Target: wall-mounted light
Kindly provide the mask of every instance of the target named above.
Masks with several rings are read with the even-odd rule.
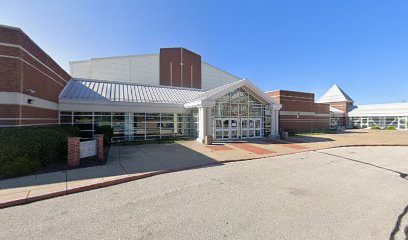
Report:
[[[26,89],[25,92],[27,93],[34,94],[36,91],[32,89],[28,88],[30,89]]]
[[[297,113],[297,119],[299,119],[300,115],[300,113]]]
[[[27,102],[28,104],[32,104],[36,101],[33,99],[27,99]]]

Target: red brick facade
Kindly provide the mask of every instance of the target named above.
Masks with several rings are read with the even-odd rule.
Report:
[[[71,77],[49,56],[24,33],[21,29],[10,27],[0,26],[0,95],[0,101],[0,125],[29,125],[54,124],[58,123],[58,109],[55,105],[46,103],[58,103],[58,96]],[[16,97],[12,99],[3,93],[16,93]],[[22,99],[23,97],[35,100],[29,103],[28,100]],[[45,103],[38,100],[46,100]]]
[[[201,56],[186,49],[182,48],[160,48],[160,85],[193,88],[201,89]]]
[[[287,131],[292,133],[303,132],[309,132],[321,130],[325,130],[330,128],[330,105],[328,104],[315,103],[314,98],[314,94],[312,93],[297,92],[293,91],[278,90],[276,91],[266,93],[273,98],[279,103],[283,105],[280,111],[279,122],[279,126],[282,131]]]

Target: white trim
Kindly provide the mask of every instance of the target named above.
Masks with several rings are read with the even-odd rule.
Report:
[[[0,118],[0,122],[2,120],[58,120],[58,118]]]
[[[303,112],[287,111],[280,111],[280,115],[285,116],[298,116],[296,115],[303,116],[330,116],[330,114],[319,113],[311,112]]]
[[[191,111],[185,108],[181,105],[173,104],[155,104],[141,103],[117,104],[106,102],[91,102],[87,103],[81,102],[78,103],[72,102],[59,103],[60,111],[97,112],[119,112],[142,113],[158,113],[156,112],[165,113],[188,113]]]
[[[0,42],[0,46],[12,47],[19,48],[28,54],[28,55],[41,64],[52,72],[62,80],[65,82],[68,82],[58,74],[51,68],[45,64],[28,51],[20,45],[15,44],[11,44],[2,42]],[[55,61],[54,63],[57,65],[58,65]],[[45,54],[47,55],[46,52]],[[61,69],[63,70],[62,67]]]
[[[58,103],[53,102],[36,97],[28,95],[15,92],[0,92],[0,104],[22,105],[27,106],[41,108],[53,110],[59,110],[59,108]],[[33,99],[35,101],[31,104],[28,104],[27,101],[29,99]]]
[[[273,96],[274,97],[278,97],[276,96],[282,97],[286,97],[297,98],[310,99],[314,100],[314,98],[312,97],[302,97],[296,96],[286,95],[278,94]],[[265,92],[268,93],[272,93],[275,91],[268,91],[270,92]],[[275,90],[278,91],[280,90]]]
[[[65,85],[59,82],[47,74],[37,68],[25,60],[19,57],[3,55],[0,55],[0,57],[7,58],[17,59],[23,62],[31,67],[35,69],[52,80],[53,81],[57,83],[63,87],[65,86]],[[63,80],[66,82],[68,81]]]
[[[0,125],[0,128],[15,127],[33,126],[38,126],[53,125],[57,125],[57,123],[40,123],[38,124],[26,124],[10,125]]]

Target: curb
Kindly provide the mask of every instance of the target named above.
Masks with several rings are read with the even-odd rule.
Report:
[[[374,147],[378,146],[399,147],[408,147],[408,144],[348,144],[350,145],[333,146],[320,148],[299,150],[295,152],[279,154],[267,156],[233,160],[226,160],[221,162],[213,163],[208,163],[189,167],[151,172],[145,174],[129,176],[112,180],[100,182],[83,186],[67,189],[65,190],[47,193],[40,195],[31,197],[19,198],[15,199],[5,202],[0,203],[0,209],[26,204],[34,202],[53,198],[76,193],[97,189],[116,185],[128,182],[150,177],[168,173],[194,169],[202,167],[217,165],[221,165],[227,163],[240,162],[244,161],[257,160],[274,157],[289,155],[306,152],[329,149],[345,147]]]

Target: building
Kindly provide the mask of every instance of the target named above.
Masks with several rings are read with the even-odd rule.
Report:
[[[114,141],[124,141],[171,138],[195,138],[202,143],[207,135],[217,140],[258,138],[279,136],[279,130],[293,132],[307,132],[344,127],[384,127],[393,126],[399,129],[407,129],[408,104],[359,105],[355,106],[353,100],[336,84],[326,92],[316,104],[314,94],[281,90],[265,93],[250,81],[242,79],[203,61],[200,55],[184,48],[162,48],[158,54],[152,54],[112,57],[70,62],[71,75],[66,72],[19,28],[4,26],[0,26],[0,127],[58,124],[76,125],[80,128],[82,137],[91,138],[99,126],[106,125],[112,126],[114,130]]]
[[[276,101],[267,95],[248,80],[244,80],[202,61],[201,56],[183,48],[162,48],[159,54],[153,54],[103,58],[71,62],[71,76],[60,67],[19,28],[0,26],[0,127],[55,124],[79,125],[82,137],[92,137],[97,127],[103,125],[111,125],[114,130],[114,141],[121,141],[172,138],[195,138],[202,143],[206,136],[213,136],[216,140],[258,138],[278,135],[278,112],[281,107]]]
[[[279,113],[279,124],[281,131],[286,131],[291,133],[306,132],[310,132],[322,130],[326,130],[330,128],[330,105],[322,103],[315,103],[314,93],[310,93],[292,91],[278,90],[266,93],[283,106]]]
[[[354,101],[337,85],[333,85],[319,100],[320,103],[326,103],[330,104],[330,109],[332,116],[330,120],[331,128],[344,127],[353,128],[368,128],[375,127],[384,128],[393,127],[400,130],[408,130],[408,103],[377,104],[361,105],[354,105]]]
[[[83,133],[91,136],[97,127],[101,125],[111,125],[114,130],[114,140],[120,141],[171,138],[194,138],[203,143],[205,136],[211,135],[216,140],[258,138],[278,135],[278,112],[281,106],[248,80],[243,80],[209,64],[201,61],[201,56],[183,48],[166,48],[160,50],[160,54],[156,54],[103,58],[71,62],[71,74],[73,78],[61,93],[59,98],[61,114],[60,119],[61,124],[71,124],[78,125]]]
[[[59,120],[59,108],[58,101],[59,94],[71,78],[57,63],[38,46],[19,28],[0,25],[0,126],[23,126],[49,124],[58,124]]]

